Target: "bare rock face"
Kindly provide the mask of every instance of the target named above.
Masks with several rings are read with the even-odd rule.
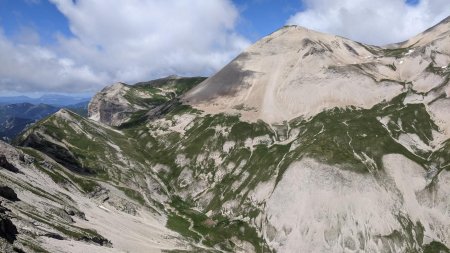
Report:
[[[129,116],[134,112],[138,110],[134,105],[129,103],[129,102],[125,97],[130,88],[128,85],[121,83],[117,83],[103,89],[102,91],[96,94],[89,104],[88,109],[88,115],[91,119],[113,126],[118,126],[127,121]]]
[[[143,82],[132,85],[128,85],[123,83],[117,83],[105,88],[94,96],[89,105],[88,112],[90,119],[112,126],[119,126],[131,120],[132,114],[140,111],[145,112],[160,107],[164,107],[164,104],[179,96],[205,79],[204,77],[190,77],[168,76],[169,77],[154,80],[147,82]]]
[[[207,112],[232,112],[241,113],[247,120],[254,121],[260,119],[272,123],[280,123],[301,116],[312,116],[326,109],[337,107],[355,106],[365,108],[369,108],[382,101],[390,99],[402,91],[402,85],[392,80],[383,80],[379,74],[376,78],[368,76],[365,69],[375,68],[379,65],[375,48],[368,46],[340,37],[321,33],[297,26],[287,26],[260,40],[249,48],[223,69],[187,94],[185,100],[196,107]]]
[[[49,150],[38,151],[29,147],[16,148],[0,140],[0,153],[4,155],[7,161],[14,164],[23,173],[13,173],[4,169],[0,169],[0,252],[4,253],[16,252],[159,252],[162,246],[170,249],[174,248],[179,241],[174,233],[165,228],[162,220],[136,203],[133,215],[120,208],[125,203],[136,202],[108,181],[101,183],[94,182],[93,176],[85,177],[77,171],[73,171],[52,159]],[[54,117],[47,119],[53,123],[57,122],[63,128],[61,117],[67,118],[71,124],[74,120],[68,112],[62,111]],[[90,195],[89,192],[101,188],[100,184],[108,188],[108,200],[99,196]],[[106,127],[81,117],[79,121],[83,120],[101,128]],[[28,164],[29,156],[35,158],[34,162]],[[66,125],[65,130],[69,129],[75,125]],[[48,141],[57,141],[47,136]]]
[[[450,61],[450,24],[447,19],[436,26],[404,43],[382,47],[366,45],[337,36],[321,33],[297,26],[287,26],[258,41],[217,73],[187,93],[183,98],[185,102],[208,113],[239,113],[248,121],[262,120],[271,123],[280,123],[299,117],[309,118],[325,110],[337,107],[343,108],[353,106],[367,109],[383,101],[388,101],[399,94],[409,89],[415,94],[425,95],[423,101],[428,103],[438,98],[447,98],[449,93],[447,74]],[[444,114],[436,109],[436,115]],[[442,126],[450,129],[449,124]],[[442,121],[450,122],[442,117]]]

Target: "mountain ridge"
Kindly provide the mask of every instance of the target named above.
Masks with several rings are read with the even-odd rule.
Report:
[[[20,104],[10,104],[0,105],[0,137],[4,140],[9,141],[13,140],[16,136],[29,126],[41,119],[46,117],[58,111],[62,106],[55,106],[44,104],[18,103]],[[85,115],[87,112],[87,102],[82,102],[77,104],[66,106],[65,107],[77,112],[82,115]]]
[[[9,104],[28,103],[36,105],[41,104],[47,104],[55,106],[65,106],[88,101],[92,98],[88,97],[75,97],[62,95],[52,94],[47,94],[40,97],[36,98],[25,96],[18,96],[4,97],[0,97],[0,104]]]
[[[390,99],[409,89],[419,96],[423,94],[430,101],[440,100],[439,96],[447,96],[449,87],[446,79],[450,57],[446,37],[433,39],[435,34],[423,33],[415,36],[420,39],[425,36],[431,40],[422,45],[406,45],[401,48],[385,48],[366,45],[340,37],[316,32],[297,26],[289,26],[276,31],[257,42],[220,71],[184,95],[182,100],[198,109],[211,113],[225,112],[241,114],[243,118],[252,121],[259,119],[275,124],[291,120],[300,116],[308,118],[323,110],[339,106],[355,106],[367,109],[379,102]],[[439,116],[436,120],[444,122],[440,127],[448,129],[450,120],[437,111],[432,113]],[[441,22],[433,30],[445,29],[448,33],[450,28]],[[275,43],[273,51],[270,43]],[[435,109],[430,107],[431,112]]]
[[[368,46],[342,38],[289,26],[259,41],[209,79],[173,77],[142,83],[138,85],[115,84],[98,93],[89,104],[90,119],[63,109],[35,124],[17,138],[12,147],[0,141],[0,185],[14,189],[14,194],[7,190],[0,192],[0,221],[12,222],[18,231],[11,230],[12,244],[0,236],[0,246],[6,245],[8,253],[17,248],[23,251],[74,252],[256,252],[402,252],[415,253],[450,252],[450,219],[447,208],[450,201],[450,136],[445,127],[448,110],[448,44],[437,42],[414,48],[390,49]],[[7,200],[15,195],[19,201]],[[2,206],[10,210],[2,212]]]
[[[138,111],[142,111],[149,110],[160,104],[180,95],[183,92],[204,79],[203,77],[188,77],[184,78],[176,76],[171,76],[147,82],[141,82],[133,85],[129,85],[122,83],[117,83],[106,87],[100,92],[96,94],[90,102],[88,108],[89,111],[88,116],[92,119],[114,126],[118,126],[131,120],[130,115]]]

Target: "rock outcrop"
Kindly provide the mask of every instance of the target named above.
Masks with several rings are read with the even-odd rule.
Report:
[[[130,115],[141,108],[135,106],[129,103],[125,97],[130,88],[128,85],[121,83],[117,83],[103,89],[102,91],[96,94],[89,104],[88,111],[88,115],[91,119],[113,126],[118,126],[123,123],[129,120]]]
[[[5,169],[15,173],[18,173],[19,171],[15,166],[8,161],[5,155],[0,155],[0,167],[3,167]]]
[[[140,111],[148,111],[168,101],[184,92],[206,78],[198,77],[187,78],[175,76],[170,76],[165,78],[155,80],[148,82],[143,82],[133,85],[129,85],[122,83],[117,83],[105,88],[100,92],[96,94],[89,104],[88,113],[90,119],[112,126],[119,126],[124,123],[130,121],[133,113]]]

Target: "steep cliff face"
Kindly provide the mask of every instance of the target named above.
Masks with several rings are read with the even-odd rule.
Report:
[[[450,192],[449,69],[448,21],[444,22],[407,42],[382,48],[365,45],[342,38],[319,33],[297,27],[286,27],[261,40],[212,77],[200,83],[202,79],[167,78],[129,86],[121,84],[106,88],[95,97],[90,106],[91,120],[67,110],[62,110],[32,126],[16,140],[17,148],[0,143],[0,168],[0,184],[15,190],[17,199],[13,202],[0,193],[1,202],[8,210],[0,220],[10,219],[18,233],[9,225],[11,237],[4,240],[10,251],[15,247],[28,251],[36,246],[52,252],[124,252],[392,252],[448,252],[450,245]],[[69,242],[73,247],[63,248]]]
[[[94,120],[112,126],[119,126],[124,123],[130,121],[133,113],[140,112],[145,112],[153,108],[178,96],[191,87],[204,80],[202,77],[184,78],[173,76],[148,82],[144,82],[133,85],[129,85],[122,83],[117,83],[110,86],[106,87],[100,92],[96,94],[89,104],[88,111],[89,117]]]
[[[127,121],[132,113],[140,109],[135,105],[129,103],[125,96],[130,89],[128,85],[121,83],[117,83],[110,86],[106,87],[100,92],[96,94],[89,104],[88,109],[88,115],[91,119],[102,122],[109,125],[117,126]]]

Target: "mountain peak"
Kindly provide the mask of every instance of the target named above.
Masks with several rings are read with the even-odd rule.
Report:
[[[59,116],[62,115],[68,115],[70,113],[67,109],[63,108],[59,110],[54,114]]]
[[[305,31],[303,32],[310,31],[314,31],[312,30],[311,30],[305,27],[299,25],[295,25],[294,24],[290,25],[285,25],[276,31],[290,31],[294,32]]]
[[[335,36],[319,32],[297,25],[286,25],[272,33],[263,38],[253,45],[257,47],[265,44],[269,44],[269,45],[274,43],[278,46],[285,44],[290,44],[290,46],[297,46],[299,42],[303,44],[313,41],[328,40],[333,39],[338,36]]]
[[[450,57],[445,53],[449,44],[443,38],[449,34],[448,25],[450,18],[447,18],[428,32],[418,36],[404,45],[398,45],[393,48],[385,48],[366,45],[341,37],[315,31],[299,26],[286,26],[259,40],[217,73],[193,89],[184,96],[184,101],[201,110],[211,113],[223,112],[242,115],[244,119],[251,121],[260,120],[272,123],[279,123],[299,117],[310,117],[330,108],[354,106],[362,108],[370,108],[376,104],[391,99],[404,91],[404,82],[412,82],[414,89],[425,92],[429,90],[431,75],[426,67],[435,64],[443,68],[449,64]],[[412,46],[426,45],[434,41],[439,41],[433,44],[433,51],[445,52],[438,57],[432,56],[430,51],[413,50]],[[434,78],[441,80],[441,75]]]
[[[77,121],[82,117],[69,110],[62,108],[54,114],[54,116],[68,121]]]
[[[171,75],[170,75],[162,79],[178,79],[182,78],[182,77],[175,74]]]
[[[423,32],[404,42],[400,43],[397,44],[398,47],[415,47],[424,46],[437,40],[440,40],[449,36],[450,34],[450,16],[448,16],[448,17],[444,19],[437,24],[432,27],[429,28]]]
[[[426,30],[428,31],[440,26],[449,26],[447,27],[450,31],[450,16],[447,17],[434,26]]]
[[[370,77],[357,68],[357,64],[364,64],[372,62],[375,58],[368,46],[337,36],[321,33],[298,26],[287,26],[263,38],[250,47],[224,68],[188,93],[183,99],[194,106],[211,113],[218,112],[239,113],[246,119],[252,121],[260,119],[271,123],[287,121],[300,116],[309,117],[329,108],[352,105],[367,108],[382,100],[387,99],[400,91],[401,87],[396,84],[388,87],[397,91],[389,95]],[[354,92],[365,95],[358,97]]]

